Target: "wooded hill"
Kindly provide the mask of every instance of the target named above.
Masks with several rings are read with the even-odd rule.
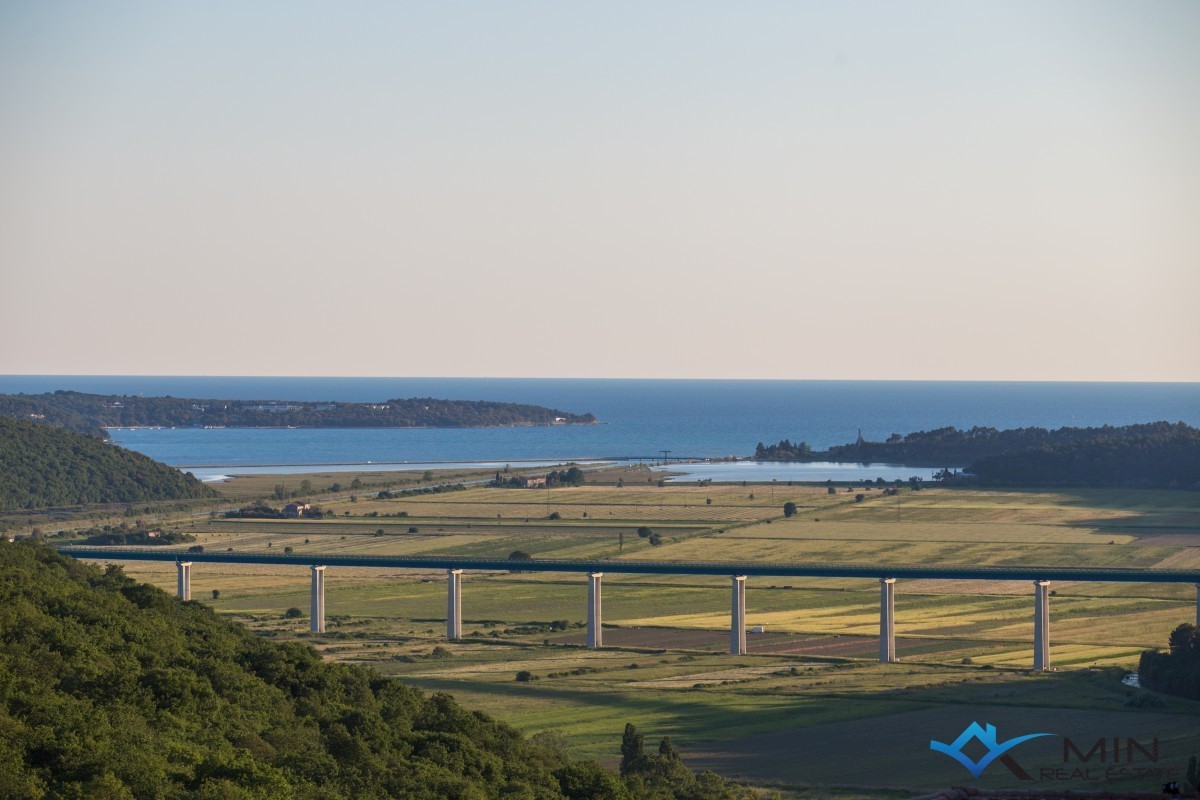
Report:
[[[289,427],[486,427],[565,424],[590,424],[596,421],[591,413],[579,415],[535,405],[481,401],[465,401],[424,398],[394,399],[378,403],[310,402],[270,400],[231,400],[89,394],[69,391],[38,394],[0,394],[0,416],[40,421],[87,433],[97,433],[108,427]]]
[[[805,443],[785,440],[776,445],[757,445],[755,460],[886,463],[916,466],[966,467],[969,474],[964,480],[981,484],[1039,486],[1113,486],[1179,488],[1200,488],[1200,430],[1181,423],[1158,422],[1117,427],[1001,430],[979,427],[964,431],[950,427],[905,435],[893,434],[886,442],[860,442],[832,447],[825,451],[814,451]]]
[[[127,578],[118,567],[101,568],[68,559],[32,542],[0,543],[0,797],[16,800],[51,797],[111,800],[197,798],[356,800],[399,798],[483,800],[487,798],[630,800],[637,798],[728,800],[742,795],[718,776],[688,773],[667,741],[658,755],[636,752],[624,759],[621,777],[593,762],[572,762],[561,747],[541,746],[482,713],[467,711],[446,694],[428,695],[364,667],[322,661],[316,650],[298,643],[277,644],[257,637],[197,602],[182,602],[160,590]],[[621,739],[614,731],[614,756]]]
[[[1071,434],[1039,446],[978,459],[968,468],[974,482],[985,485],[1074,486],[1200,489],[1200,430],[1183,424],[1153,423],[1153,424],[1083,429],[1063,429]]]
[[[197,479],[140,454],[107,443],[99,438],[56,427],[0,417],[0,510],[31,509],[91,504],[124,503],[216,497],[216,493]]]

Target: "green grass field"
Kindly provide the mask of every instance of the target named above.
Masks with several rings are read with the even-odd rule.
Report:
[[[308,573],[294,568],[195,564],[192,596],[276,639],[298,638],[318,646],[329,658],[367,664],[427,689],[447,691],[530,732],[561,731],[581,755],[613,759],[624,722],[632,721],[650,737],[670,735],[692,762],[807,796],[883,791],[850,787],[934,788],[964,782],[963,768],[927,749],[930,737],[949,741],[972,720],[1006,726],[1015,734],[1039,726],[1076,735],[1157,736],[1170,765],[1200,750],[1199,705],[1121,685],[1143,649],[1164,646],[1170,629],[1196,617],[1196,589],[1190,585],[1064,583],[1051,586],[1051,673],[1032,674],[1033,587],[998,581],[900,581],[896,589],[898,664],[877,664],[878,586],[872,581],[841,579],[750,579],[746,623],[766,629],[749,635],[749,655],[728,656],[729,584],[724,578],[622,575],[619,564],[626,559],[1129,566],[1148,568],[1200,566],[1200,494],[1192,492],[997,492],[933,489],[886,498],[877,490],[829,495],[823,487],[658,485],[633,469],[600,485],[550,490],[472,488],[467,491],[384,500],[333,500],[338,518],[318,521],[195,520],[179,523],[210,549],[283,550],[314,556],[338,553],[504,556],[517,549],[543,557],[611,560],[604,582],[605,649],[584,649],[585,576],[469,572],[463,581],[464,640],[445,642],[445,574],[399,570],[329,569],[326,578],[327,633],[310,637],[306,619],[284,619],[286,608],[308,609]],[[175,569],[169,564],[128,563],[127,572],[173,591]],[[1067,788],[1143,788],[1146,778],[1120,777]],[[865,762],[859,748],[868,730],[892,737]],[[1052,749],[1028,747],[1028,766],[1055,761]],[[663,537],[657,548],[636,533],[644,524]],[[983,783],[1013,782],[1013,775],[990,769]],[[787,500],[800,507],[795,517],[782,518]],[[524,669],[534,680],[513,680]]]

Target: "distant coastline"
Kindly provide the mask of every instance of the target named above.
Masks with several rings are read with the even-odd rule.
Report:
[[[33,421],[106,437],[109,429],[236,428],[292,429],[297,428],[459,428],[588,425],[598,422],[592,413],[578,414],[535,404],[476,400],[450,400],[427,397],[394,398],[377,402],[218,399],[185,397],[100,394],[60,390],[38,394],[0,394],[0,416]]]
[[[889,436],[953,425],[964,431],[977,424],[1001,430],[1034,426],[1050,429],[1181,420],[1200,427],[1200,384],[1068,384],[889,382],[594,380],[580,379],[305,378],[0,376],[0,392],[30,394],[65,389],[104,395],[170,395],[176,397],[216,397],[249,400],[266,397],[363,402],[392,397],[434,397],[536,404],[552,408],[592,412],[604,424],[513,427],[388,429],[153,429],[112,431],[116,442],[169,464],[212,464],[476,460],[575,459],[586,456],[657,456],[665,448],[674,456],[709,458],[752,455],[757,441],[806,440],[816,451],[854,441],[860,427],[866,440],[884,442]],[[967,461],[940,458],[934,467],[965,466]],[[887,455],[877,461],[908,463]]]

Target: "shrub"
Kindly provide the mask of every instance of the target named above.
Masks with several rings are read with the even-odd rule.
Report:
[[[1125,701],[1124,706],[1132,708],[1160,708],[1166,706],[1166,701],[1161,697],[1151,692],[1143,691],[1139,691],[1132,695]]]

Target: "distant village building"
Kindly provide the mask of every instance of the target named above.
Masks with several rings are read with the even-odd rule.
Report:
[[[283,507],[283,513],[286,517],[297,518],[301,517],[311,509],[311,504],[307,503],[289,503]]]
[[[161,535],[159,531],[153,530],[155,531],[147,531],[146,534],[147,538],[157,538]]]
[[[538,477],[525,477],[523,480],[523,484],[524,488],[536,488],[545,487],[548,479],[544,476]]]

